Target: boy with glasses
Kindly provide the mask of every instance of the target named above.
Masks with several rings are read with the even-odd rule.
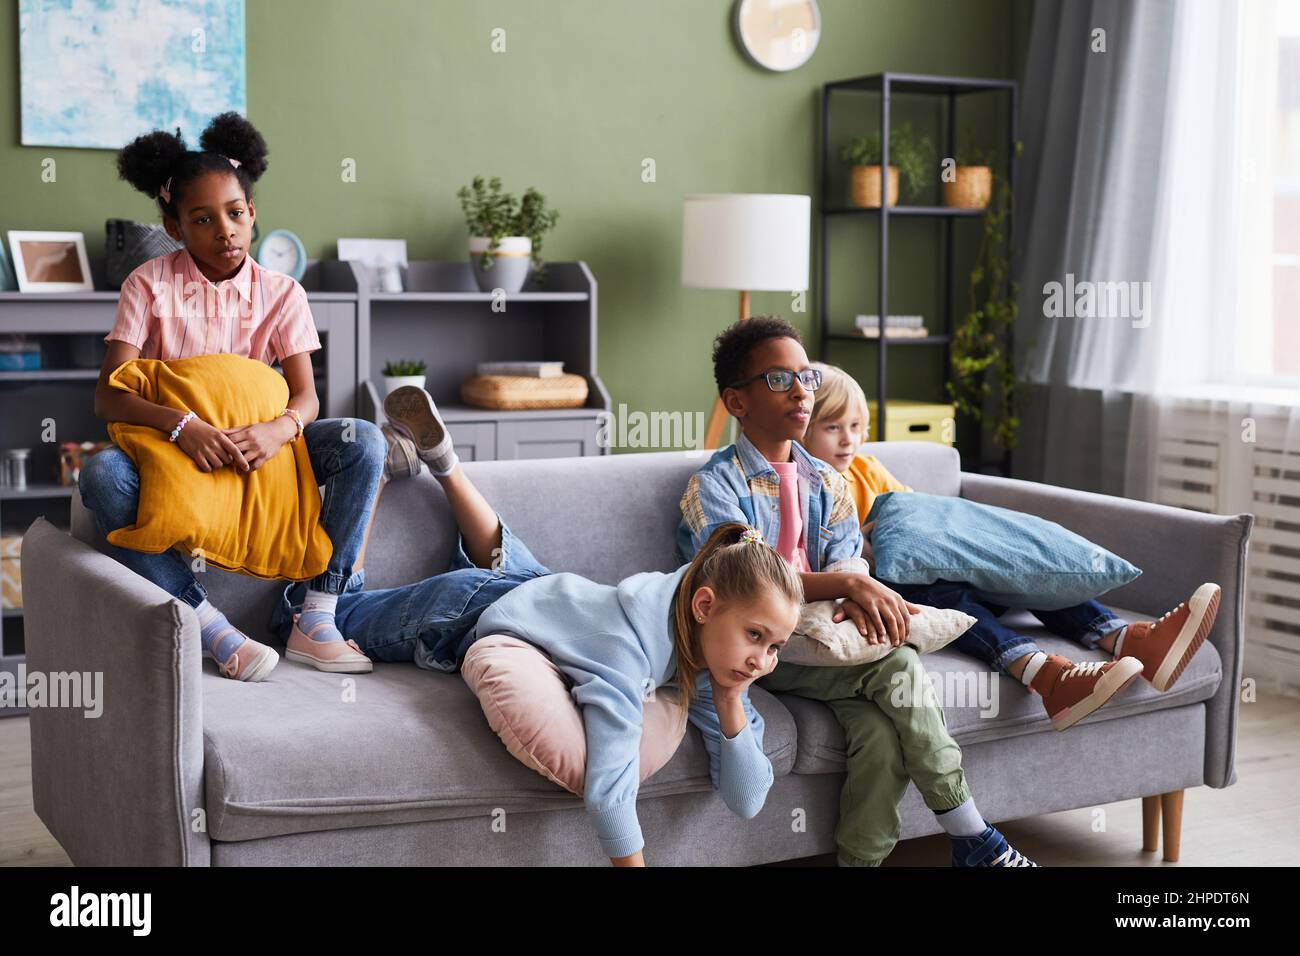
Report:
[[[756,528],[800,574],[807,601],[843,599],[834,620],[849,618],[870,641],[890,641],[895,650],[878,661],[862,665],[815,667],[781,663],[757,684],[770,691],[789,693],[827,702],[845,730],[847,765],[836,836],[841,865],[878,865],[891,851],[902,829],[897,807],[911,779],[951,840],[955,866],[1034,866],[978,813],[962,772],[960,748],[947,732],[943,711],[924,694],[896,694],[899,685],[914,689],[925,679],[916,650],[905,644],[909,615],[919,609],[867,574],[824,571],[835,562],[860,556],[863,545],[855,504],[843,476],[811,455],[801,445],[822,374],[810,364],[796,329],[779,317],[759,316],[733,324],[717,338],[713,355],[715,379],[725,407],[741,426],[737,443],[720,450],[692,476],[682,497],[678,545],[682,560],[690,560],[718,525],[736,520]],[[914,707],[913,697],[926,700]]]

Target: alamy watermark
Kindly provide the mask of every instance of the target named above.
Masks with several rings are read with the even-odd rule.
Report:
[[[16,672],[0,671],[0,707],[35,708],[46,707],[83,709],[85,718],[99,718],[103,711],[103,672],[28,671],[25,662],[19,662]]]
[[[615,411],[600,412],[597,445],[601,448],[651,448],[689,450],[702,453],[705,433],[705,417],[702,411],[652,411],[629,410],[625,403],[620,403]]]
[[[1150,325],[1151,303],[1151,281],[1076,281],[1073,273],[1066,273],[1064,284],[1054,280],[1043,284],[1043,315],[1048,318],[1131,318],[1133,328],[1145,328]]]

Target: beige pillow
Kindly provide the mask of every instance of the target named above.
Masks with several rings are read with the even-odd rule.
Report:
[[[543,650],[512,635],[487,635],[472,644],[461,665],[461,675],[478,699],[492,730],[500,737],[511,754],[523,764],[572,793],[584,794],[586,759],[585,729],[580,709],[571,696],[571,682]],[[643,782],[672,759],[685,733],[686,718],[678,703],[677,687],[668,685],[658,688],[652,699],[644,702],[638,778]]]
[[[831,620],[838,606],[836,601],[814,601],[803,605],[797,627],[780,654],[781,661],[810,666],[844,666],[874,662],[881,659],[894,649],[890,643],[869,643],[849,618],[837,623]],[[907,643],[921,653],[928,653],[946,646],[967,631],[975,622],[975,618],[960,611],[917,605],[923,609],[910,617]],[[867,562],[861,558],[850,558],[828,565],[826,572],[868,572]]]

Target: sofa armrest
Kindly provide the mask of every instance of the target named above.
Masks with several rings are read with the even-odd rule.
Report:
[[[33,802],[38,815],[77,865],[210,865],[210,848],[203,813],[203,759],[200,638],[196,614],[160,588],[39,517],[24,534],[22,549],[27,674],[41,672],[52,687],[57,675],[78,673],[84,685],[98,688],[96,707],[32,705],[30,714]]]
[[[1183,601],[1203,582],[1216,582],[1223,588],[1220,609],[1208,639],[1216,648],[1223,664],[1223,678],[1213,698],[1207,702],[1205,784],[1222,788],[1233,783],[1238,711],[1243,666],[1246,556],[1254,515],[1211,515],[1179,508],[1019,480],[962,473],[961,498],[1033,514],[1055,522],[1120,555],[1143,571],[1134,582],[1105,594],[1102,602],[1158,616]]]

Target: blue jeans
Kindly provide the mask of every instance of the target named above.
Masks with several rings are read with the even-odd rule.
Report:
[[[303,435],[318,485],[324,485],[320,522],[334,546],[326,571],[309,582],[312,589],[340,595],[354,578],[359,588],[365,574],[356,565],[360,557],[372,511],[382,478],[387,448],[385,439],[377,425],[361,419],[325,419],[306,424]],[[91,457],[81,470],[78,485],[83,504],[92,512],[103,534],[135,524],[139,498],[139,475],[131,458],[119,447],[111,446]],[[173,548],[155,555],[109,544],[108,550],[117,560],[187,604],[197,608],[208,596],[190,568],[190,560]],[[354,430],[350,435],[345,431],[350,424]]]
[[[408,585],[363,592],[359,583],[339,596],[334,619],[344,638],[354,640],[364,654],[376,661],[415,661],[424,667],[450,672],[458,669],[474,638],[472,633],[484,609],[524,582],[551,573],[501,521],[502,544],[499,557],[490,570],[476,566],[467,555],[461,538],[448,571]],[[272,616],[271,630],[287,640],[295,613],[299,613],[306,588],[300,583],[286,587]]]
[[[910,602],[959,610],[976,618],[976,623],[950,646],[978,658],[997,670],[1006,672],[1008,665],[1024,655],[1041,651],[1033,639],[1018,633],[998,620],[1008,608],[983,600],[970,585],[959,582],[938,581],[928,585],[903,585],[884,582]],[[1099,640],[1126,623],[1093,599],[1082,604],[1054,611],[1030,610],[1051,633],[1076,641],[1089,649],[1095,647]]]

